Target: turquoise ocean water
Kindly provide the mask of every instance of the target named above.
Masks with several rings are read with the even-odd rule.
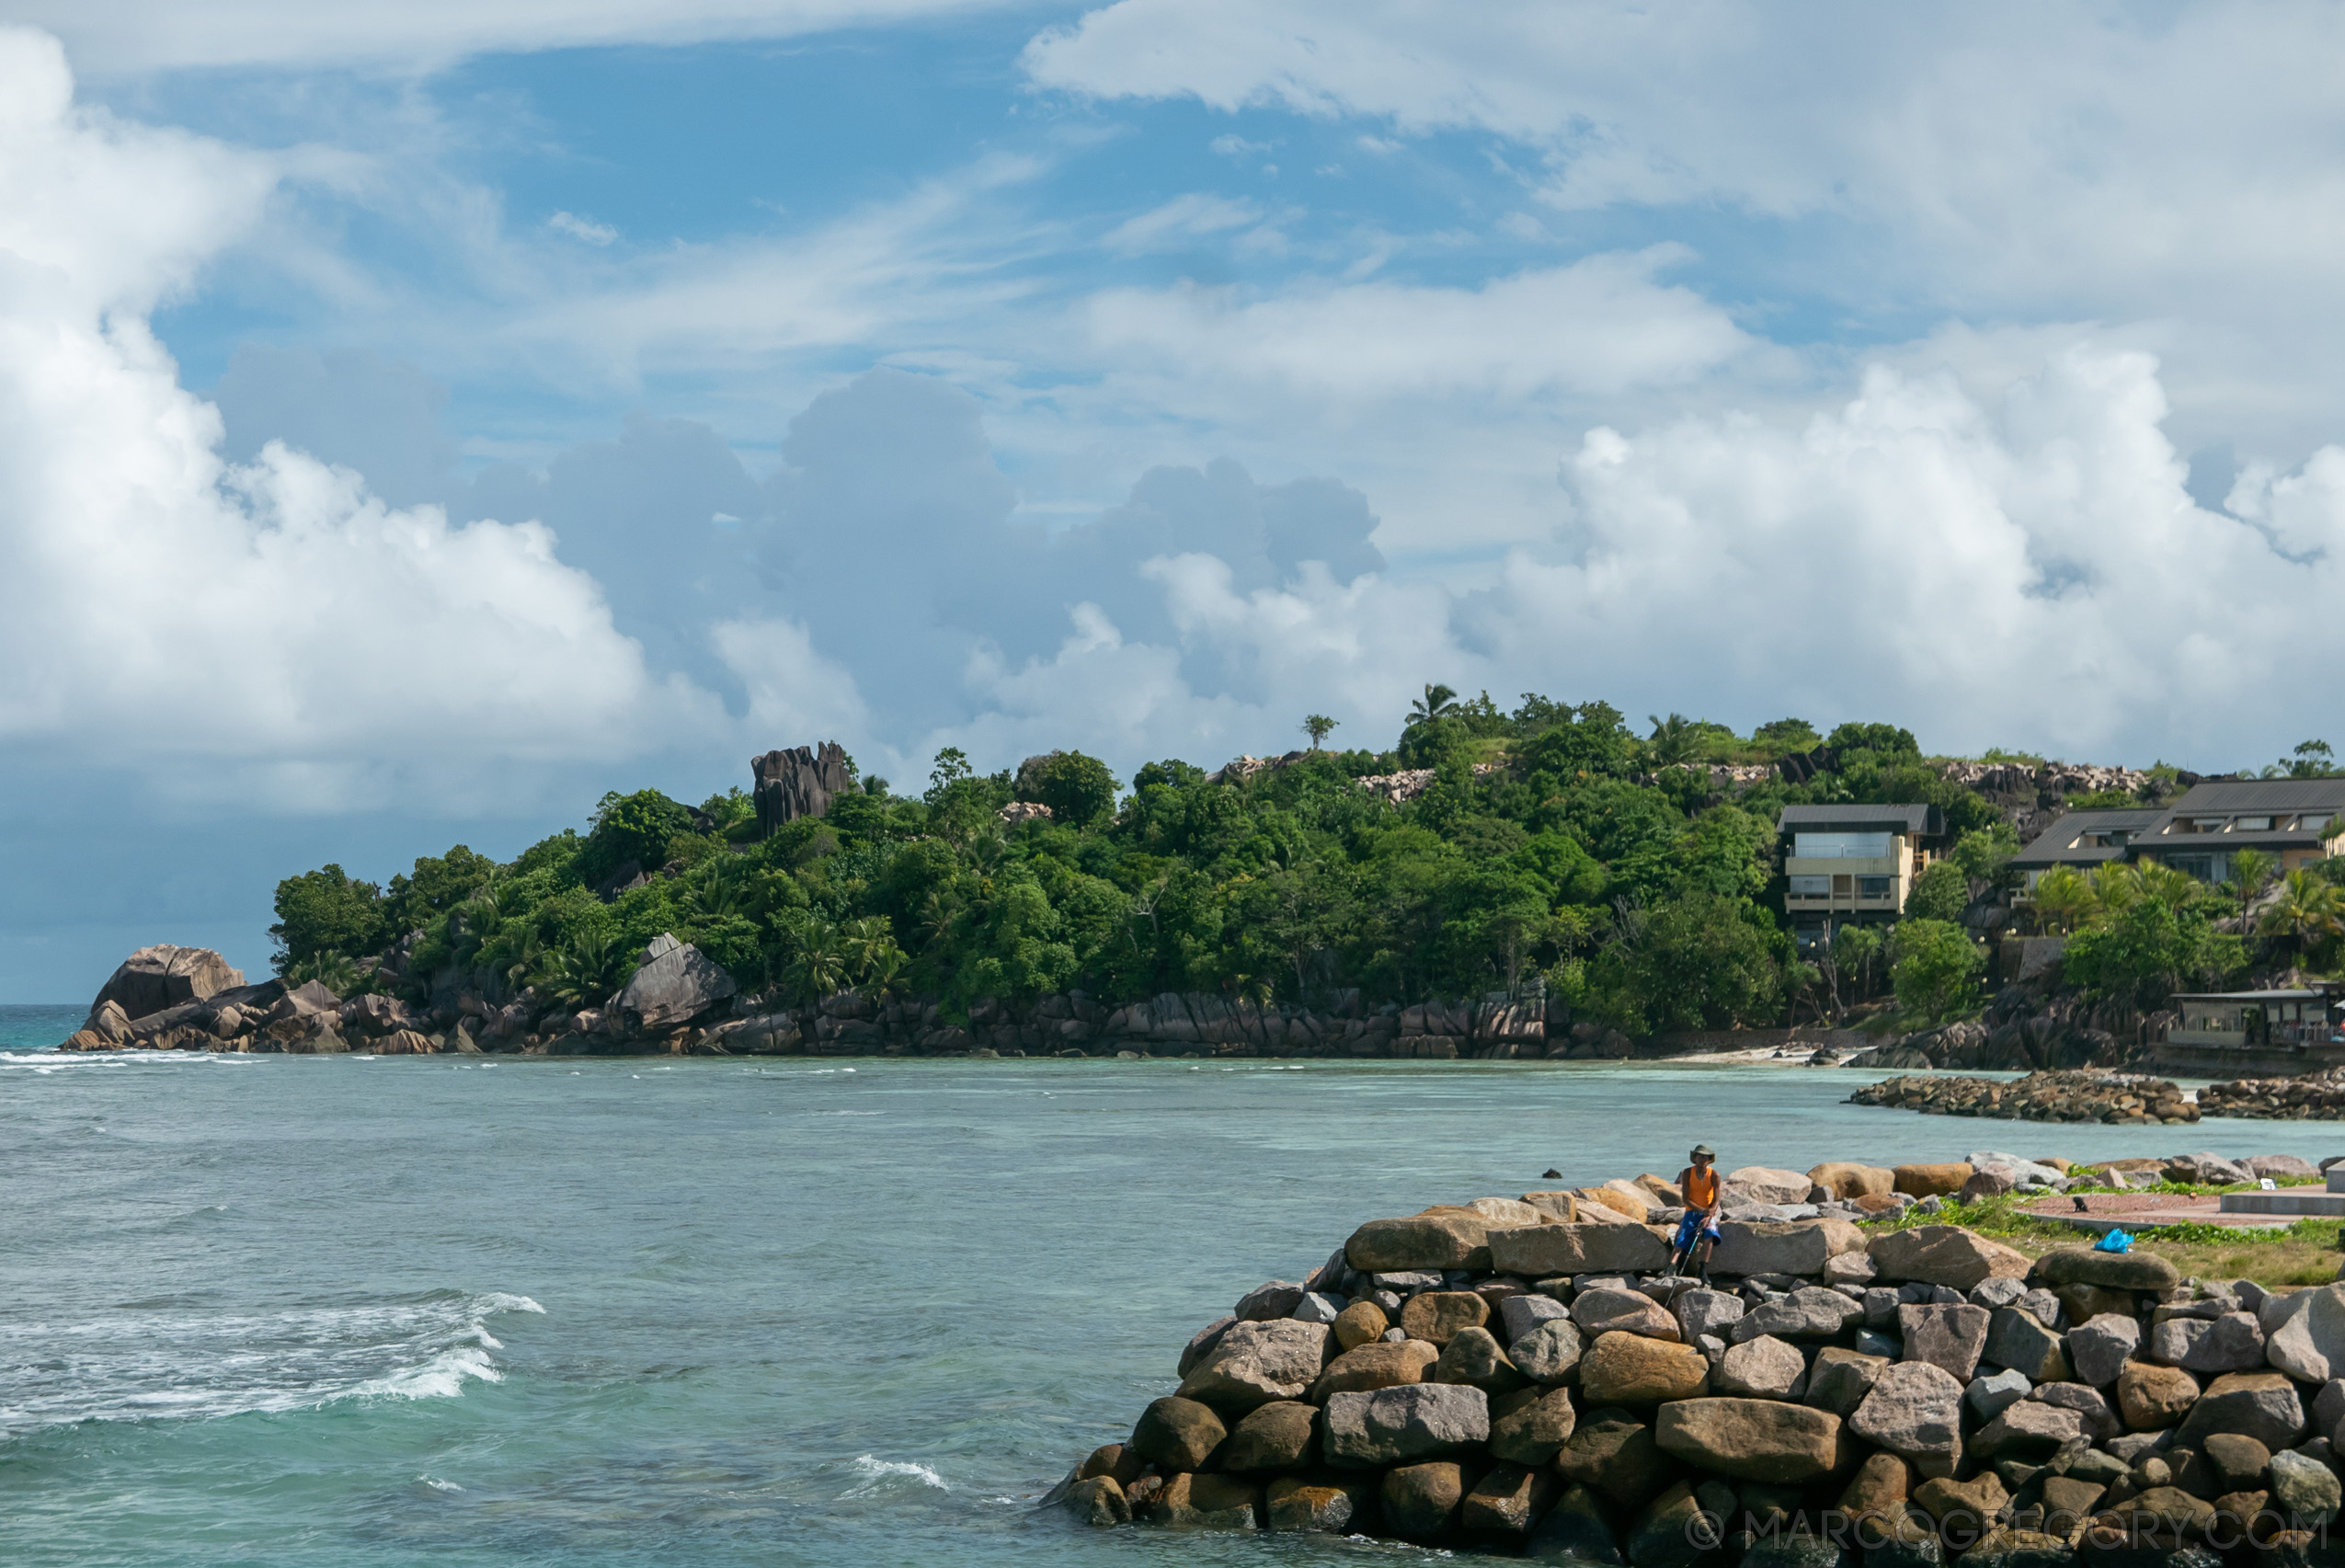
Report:
[[[1265,1277],[1301,1278],[1363,1218],[1539,1186],[1550,1165],[1576,1182],[1676,1167],[1697,1138],[1718,1144],[1725,1163],[1951,1158],[1982,1145],[2084,1157],[2203,1149],[2319,1155],[2345,1146],[2345,1129],[2234,1123],[2179,1129],[2065,1129],[1923,1117],[1838,1104],[1866,1075],[1830,1070],[1536,1065],[699,1059],[669,1062],[48,1055],[81,1010],[0,1009],[0,1180],[8,1197],[0,1267],[0,1561],[14,1564],[1018,1564],[1310,1562],[1417,1553],[1361,1542],[1087,1535],[1030,1500],[1164,1391],[1187,1335]]]

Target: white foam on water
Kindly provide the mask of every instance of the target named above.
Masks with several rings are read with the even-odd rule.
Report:
[[[466,1490],[459,1484],[441,1480],[424,1473],[418,1476],[418,1481],[433,1489],[443,1493],[459,1494]]]
[[[884,1460],[869,1454],[857,1456],[851,1463],[853,1470],[863,1479],[843,1496],[867,1496],[894,1480],[909,1481],[941,1491],[952,1491],[951,1487],[932,1467],[914,1462]]]
[[[506,1375],[489,1354],[504,1346],[487,1329],[487,1321],[501,1313],[543,1314],[545,1309],[526,1295],[447,1291],[417,1299],[325,1307],[262,1314],[132,1308],[86,1320],[0,1322],[0,1440],[48,1427],[88,1422],[215,1418],[310,1408],[343,1400],[418,1400],[461,1397],[469,1383],[500,1383]]]

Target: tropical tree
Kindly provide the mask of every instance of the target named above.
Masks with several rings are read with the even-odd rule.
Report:
[[[2286,873],[2278,898],[2264,910],[2259,928],[2262,934],[2287,942],[2299,960],[2311,946],[2345,933],[2345,890],[2300,867]]]
[[[2031,894],[2036,917],[2048,932],[2067,933],[2090,919],[2098,906],[2097,891],[2092,882],[2071,866],[2056,865],[2042,873]]]
[[[1412,704],[1406,721],[1412,727],[1455,715],[1458,711],[1457,693],[1455,690],[1445,685],[1429,683],[1424,687],[1423,696]]]
[[[1315,751],[1321,749],[1327,737],[1339,722],[1324,715],[1311,714],[1307,716],[1300,727],[1310,738],[1311,750]]]
[[[581,1005],[601,1001],[616,988],[618,966],[623,954],[606,928],[589,925],[574,932],[566,944],[544,954],[540,971],[541,981],[556,998]]]
[[[1881,932],[1877,927],[1845,923],[1835,932],[1829,950],[1836,977],[1847,979],[1857,989],[1860,999],[1871,994],[1876,985],[1876,973],[1883,945]]]
[[[1966,1013],[1976,999],[1975,981],[1985,964],[1977,944],[1958,926],[1942,921],[1906,919],[1896,926],[1891,944],[1893,956],[1892,978],[1900,1011],[1915,1019],[1929,1024]]]
[[[798,922],[797,951],[786,975],[789,985],[800,994],[818,1001],[843,990],[848,982],[851,956],[847,940],[835,923],[808,916]]]
[[[2231,853],[2227,885],[2239,906],[2239,931],[2244,937],[2249,931],[2250,908],[2271,886],[2278,873],[2277,862],[2271,853],[2251,848],[2244,848]]]
[[[1656,766],[1666,767],[1679,764],[1691,760],[1699,738],[1700,727],[1682,715],[1674,712],[1664,720],[1657,716],[1648,715],[1653,728],[1647,743],[1649,754]]]

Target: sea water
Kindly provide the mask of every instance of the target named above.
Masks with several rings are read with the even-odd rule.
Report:
[[[1828,1070],[1538,1064],[725,1059],[595,1060],[49,1054],[80,1010],[0,1010],[0,1562],[15,1564],[893,1564],[1289,1563],[1422,1554],[1359,1541],[1090,1534],[1034,1500],[1092,1446],[1120,1437],[1147,1401],[1169,1391],[1186,1338],[1265,1278],[1301,1279],[1363,1219],[1481,1196],[1677,1168],[1697,1139],[1733,1164],[1958,1158],[1977,1146],[2095,1158],[2184,1150],[2326,1152],[2339,1140],[2318,1125],[2207,1122],[2192,1128],[2055,1127],[1922,1116],[1841,1104],[1870,1074]]]

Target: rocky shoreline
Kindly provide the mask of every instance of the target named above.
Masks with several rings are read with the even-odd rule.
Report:
[[[2199,1120],[2202,1111],[2173,1082],[2137,1074],[2079,1070],[2046,1070],[2008,1082],[1961,1076],[1903,1076],[1858,1089],[1847,1103],[1940,1115],[2065,1123],[2096,1122],[2110,1125],[2186,1125]]]
[[[2162,1257],[2062,1248],[2035,1260],[1953,1224],[1876,1222],[1995,1180],[2008,1187],[2074,1183],[2064,1166],[1989,1154],[1940,1166],[1820,1165],[1805,1173],[1748,1167],[1727,1175],[1728,1213],[1708,1285],[1665,1273],[1675,1192],[1658,1176],[1446,1206],[1364,1224],[1305,1278],[1263,1284],[1189,1340],[1173,1370],[1178,1383],[1076,1466],[1048,1498],[1088,1526],[1336,1533],[1632,1568],[1834,1568],[1861,1551],[1867,1568],[2054,1568],[2070,1562],[2191,1567],[2311,1562],[2340,1505],[2338,1425],[2345,1420],[2345,1285],[2272,1292],[2248,1281],[2187,1281]],[[2272,1155],[2230,1169],[2311,1172],[2305,1160]]]
[[[2241,1080],[2214,1084],[2200,1092],[2199,1102],[2207,1114],[2254,1119],[2345,1120],[2345,1069],[2332,1068],[2295,1077]]]

